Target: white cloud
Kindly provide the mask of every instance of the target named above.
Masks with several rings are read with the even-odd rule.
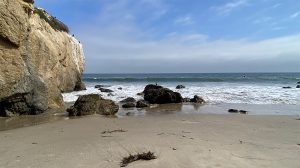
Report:
[[[274,9],[278,8],[279,7],[283,5],[280,3],[276,3],[278,4],[275,4],[271,7]]]
[[[297,12],[296,12],[291,15],[290,14],[290,18],[292,18],[293,19],[298,17],[299,15],[300,17],[300,11],[299,11]]]
[[[239,8],[246,6],[248,4],[248,0],[234,0],[236,1],[232,1],[220,6],[213,6],[212,9],[216,11],[218,14],[223,15],[228,15],[233,11]]]
[[[194,22],[194,20],[189,16],[186,16],[182,17],[178,17],[177,20],[176,18],[174,22],[177,24],[181,24],[186,25],[195,23]]]
[[[256,19],[252,22],[255,24],[257,24],[266,23],[272,20],[274,18],[270,17],[261,17],[263,18]]]

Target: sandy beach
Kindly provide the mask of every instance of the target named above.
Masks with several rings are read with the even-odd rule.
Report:
[[[0,132],[0,167],[6,168],[19,167],[29,167],[33,168],[44,167],[55,168],[68,167],[115,168],[120,167],[120,163],[123,157],[140,152],[153,151],[158,158],[150,161],[138,161],[130,164],[126,167],[150,167],[171,168],[226,167],[230,168],[251,167],[283,167],[296,168],[300,167],[300,122],[297,117],[289,116],[254,116],[235,114],[231,115],[191,114],[186,115],[180,114],[118,118],[108,118],[97,115],[65,120]],[[103,131],[121,130],[126,132],[103,133]]]

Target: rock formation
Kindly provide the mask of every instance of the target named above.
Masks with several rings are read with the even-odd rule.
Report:
[[[60,92],[68,92],[73,91],[76,87],[81,86],[81,75],[84,69],[84,57],[81,44],[73,37],[63,30],[68,29],[58,29],[61,24],[61,28],[65,25],[49,15],[43,9],[34,8],[33,4],[21,0],[1,0],[0,3],[0,92],[0,115],[5,116],[13,114],[36,114],[44,111],[49,108],[57,108],[65,106]]]
[[[154,85],[147,85],[144,90],[144,100],[145,100],[152,104],[160,104],[175,103],[179,103],[183,102],[183,99],[180,93],[176,92],[174,92],[171,90],[167,88],[163,88],[162,86]]]
[[[119,106],[115,104],[112,100],[107,100],[100,97],[102,96],[96,94],[92,94],[88,95],[84,95],[80,96],[79,97],[73,106],[66,110],[69,112],[69,116],[80,116],[96,114],[96,113],[102,115],[113,115],[118,112],[119,108]]]

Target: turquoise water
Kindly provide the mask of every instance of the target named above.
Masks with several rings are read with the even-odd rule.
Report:
[[[239,83],[271,83],[280,84],[278,83],[285,84],[294,84],[300,81],[300,73],[176,73],[172,74],[168,73],[157,74],[153,74],[148,74],[84,74],[82,77],[85,82],[96,82],[115,83],[119,83],[142,82],[151,83],[155,82],[159,83],[172,82],[218,82]]]

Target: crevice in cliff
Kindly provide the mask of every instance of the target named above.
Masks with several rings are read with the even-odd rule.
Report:
[[[11,41],[7,38],[0,35],[0,45],[1,45],[9,49],[15,49],[19,48],[19,46]]]

